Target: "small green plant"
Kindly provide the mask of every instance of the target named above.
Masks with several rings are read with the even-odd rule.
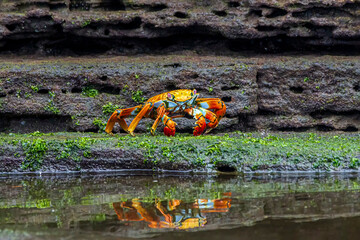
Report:
[[[40,132],[41,131],[36,131],[34,132],[29,134],[29,135],[34,136],[42,136],[45,134]]]
[[[129,87],[127,84],[125,84],[122,90],[123,93],[127,92],[127,91]]]
[[[107,116],[113,113],[115,110],[120,108],[120,106],[118,105],[112,104],[114,103],[110,102],[102,106],[102,111],[104,116]]]
[[[211,87],[208,88],[209,93],[213,92],[213,88]]]
[[[51,99],[52,97],[52,99],[55,98],[56,95],[55,92],[51,91],[49,91],[49,95]]]
[[[28,99],[32,97],[32,94],[31,93],[27,93],[26,91],[25,96],[25,98]]]
[[[21,90],[17,90],[16,93],[16,97],[19,98],[21,97]]]
[[[350,163],[349,167],[353,169],[358,169],[358,168],[360,165],[360,159],[356,158],[352,158],[350,159]]]
[[[140,103],[146,102],[144,101],[146,100],[143,96],[143,92],[140,90],[136,91],[132,91],[132,98],[135,102]]]
[[[34,92],[38,92],[39,90],[38,86],[36,86],[32,85],[31,88]]]
[[[138,79],[139,79],[139,75],[137,74],[135,74],[135,78]]]
[[[82,90],[82,95],[89,97],[93,97],[93,98],[97,96],[98,94],[99,96],[99,94],[98,90],[94,89],[90,87],[84,87]]]
[[[60,111],[55,105],[54,100],[55,96],[56,96],[54,92],[50,91],[49,94],[49,99],[48,104],[43,108],[47,111],[51,112],[55,114],[59,114],[60,112]]]
[[[99,131],[104,132],[105,130],[105,128],[107,123],[100,119],[99,118],[95,118],[92,123],[99,128]]]
[[[32,141],[28,140],[22,142],[22,147],[25,153],[25,161],[22,162],[22,169],[26,170],[28,169],[32,171],[37,170],[41,167],[44,155],[48,149],[48,147],[46,141],[40,138],[36,139]]]
[[[82,23],[82,27],[84,27],[88,26],[91,22],[91,20],[87,20]]]
[[[75,121],[72,122],[76,121],[75,122],[74,124],[77,126],[81,125],[79,124],[79,120],[76,118],[79,116],[71,116],[71,119]]]
[[[91,151],[86,150],[86,151],[83,152],[83,156],[86,158],[91,158]]]
[[[91,156],[91,150],[89,149],[90,145],[96,142],[96,140],[90,138],[84,137],[83,137],[73,140],[68,139],[59,144],[54,143],[52,147],[56,146],[56,151],[57,149],[58,154],[56,158],[57,160],[66,159],[71,159],[76,162],[80,162],[82,158],[82,156],[88,158],[92,157]]]
[[[307,78],[306,76],[304,79],[304,82],[308,82],[309,80],[308,76]]]
[[[70,156],[70,151],[69,153],[68,149],[61,151],[59,156],[58,154],[56,157],[57,160],[65,159],[68,159]]]

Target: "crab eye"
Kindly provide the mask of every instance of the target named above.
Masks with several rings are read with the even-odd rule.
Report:
[[[172,94],[168,93],[167,96],[168,99],[173,100],[175,99],[175,96]]]
[[[194,88],[193,93],[196,94],[197,92],[196,88],[195,90]]]

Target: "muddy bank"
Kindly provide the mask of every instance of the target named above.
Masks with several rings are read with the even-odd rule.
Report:
[[[289,1],[281,0],[272,1],[256,0],[204,0],[200,1],[154,0],[121,0],[117,1],[103,0],[62,0],[58,1],[46,0],[37,1],[22,0],[18,1],[2,1],[0,13],[0,53],[34,53],[44,55],[64,55],[100,53],[116,54],[153,53],[163,54],[176,51],[193,50],[202,53],[216,53],[224,54],[233,52],[250,51],[260,52],[313,51],[345,52],[358,55],[360,49],[359,41],[360,37],[360,1],[338,0],[317,1],[313,0],[302,1],[298,0]]]
[[[148,170],[156,172],[167,170],[213,173],[217,171],[235,173],[239,172],[306,171],[358,171],[360,164],[360,136],[345,134],[338,135],[301,134],[267,135],[235,133],[222,135],[194,137],[187,134],[180,134],[172,138],[161,136],[142,135],[135,137],[120,135],[112,138],[105,134],[83,133],[60,133],[42,134],[36,131],[35,133],[22,135],[16,134],[2,134],[0,138],[0,172],[27,172],[31,171],[44,172],[90,171],[109,170]]]
[[[325,56],[280,56],[234,57],[196,56],[190,55],[119,57],[46,58],[37,60],[14,58],[2,59],[0,65],[0,132],[23,132],[90,131],[95,132],[103,129],[108,118],[114,109],[136,106],[146,99],[163,92],[178,89],[197,89],[201,97],[219,97],[227,104],[227,114],[215,131],[221,132],[239,130],[244,131],[268,129],[282,131],[330,131],[335,130],[357,132],[360,128],[360,64],[357,57]],[[194,121],[190,119],[177,119],[179,132],[192,132]],[[153,121],[142,121],[136,131],[145,132]]]

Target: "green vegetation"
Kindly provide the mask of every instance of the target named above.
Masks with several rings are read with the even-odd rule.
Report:
[[[91,22],[90,18],[89,20],[84,21],[81,26],[84,27],[88,26],[88,24],[89,26]]]
[[[125,93],[126,93],[129,88],[129,87],[126,83],[122,89],[122,92]]]
[[[11,140],[0,140],[0,146],[4,146],[8,144],[12,146],[19,146],[19,151],[24,153],[25,157],[24,161],[22,162],[21,169],[33,171],[40,169],[47,154],[53,154],[49,157],[58,160],[67,159],[78,163],[83,158],[91,158],[91,145],[97,142],[98,140],[94,138],[84,137],[76,137],[75,139],[59,138],[59,135],[51,134],[46,134],[36,131],[36,132],[24,135],[9,134]],[[20,157],[19,152],[15,152],[13,156]]]
[[[21,97],[21,90],[17,90],[16,93],[16,97],[19,98]]]
[[[140,90],[136,91],[132,91],[132,98],[135,102],[140,103],[142,103],[146,101],[146,100],[143,96],[143,92]]]
[[[143,154],[144,167],[154,168],[168,168],[172,166],[180,166],[187,169],[215,169],[220,166],[230,166],[239,171],[264,169],[271,170],[291,169],[304,170],[320,170],[324,171],[348,169],[360,169],[360,135],[320,135],[311,133],[305,134],[269,135],[263,138],[255,133],[244,134],[239,132],[215,137],[210,135],[195,137],[189,134],[178,134],[174,137],[167,137],[163,135],[153,136],[145,134],[134,137],[127,135],[118,135],[118,137],[112,137],[103,134],[77,133],[62,133],[46,134],[38,132],[26,135],[16,134],[0,134],[0,145],[3,149],[12,148],[12,156],[17,152],[23,152],[26,157],[23,164],[24,169],[36,170],[40,168],[44,157],[47,153],[52,154],[58,159],[70,159],[78,163],[83,157],[91,158],[91,151],[97,149],[107,152],[112,149],[122,149],[130,152],[139,151]],[[104,130],[106,122],[96,118],[93,123]],[[21,149],[14,149],[10,146],[21,146]]]
[[[359,166],[359,158],[354,156],[360,156],[360,136],[332,136],[311,134],[275,135],[270,135],[266,137],[261,137],[254,134],[246,134],[238,133],[231,136],[227,135],[221,136],[205,136],[195,137],[183,134],[179,134],[174,138],[169,138],[164,136],[150,137],[145,135],[133,138],[129,136],[120,137],[118,143],[119,147],[127,149],[144,149],[145,160],[155,163],[162,161],[168,162],[177,161],[184,161],[188,162],[194,166],[207,166],[230,165],[235,167],[239,170],[249,167],[253,170],[263,167],[280,166],[294,166],[299,165],[308,169],[323,170],[350,168],[357,169]]]
[[[107,121],[111,115],[115,110],[120,108],[121,107],[110,102],[102,106],[102,115],[97,118],[94,119],[92,123],[94,125],[99,129],[99,132],[104,132],[106,127]]]
[[[43,108],[47,111],[51,112],[55,114],[59,114],[60,112],[60,111],[55,105],[54,100],[55,96],[56,96],[54,92],[50,91],[49,94],[49,99],[48,104]]]
[[[38,169],[42,166],[43,158],[45,154],[48,149],[47,143],[44,139],[38,138],[37,138],[33,140],[26,140],[22,142],[22,147],[25,153],[25,162],[24,160],[21,167],[25,170],[28,169],[33,171]]]
[[[33,85],[29,87],[31,87],[31,88],[34,92],[38,92],[39,91],[39,87],[35,85],[36,86]]]
[[[69,159],[74,161],[77,162],[81,161],[82,155],[86,158],[90,158],[91,156],[90,145],[96,141],[95,139],[91,139],[86,137],[81,137],[83,138],[75,139],[68,139],[62,142],[58,142],[54,141],[51,142],[51,147],[55,149],[57,146],[57,150],[58,154],[56,158],[58,160],[65,159]]]
[[[105,119],[95,118],[92,123],[97,127],[98,127],[100,132],[104,132],[105,130],[105,126],[106,128],[107,121],[103,120]]]
[[[71,118],[73,121],[75,126],[79,126],[80,124],[78,118],[80,116],[75,115],[73,116],[71,116]]]
[[[107,104],[102,106],[102,109],[103,115],[108,116],[109,116],[117,109],[122,108],[118,105],[116,105],[110,102],[108,103]]]
[[[28,99],[32,97],[32,94],[30,93],[25,92],[25,98]]]
[[[82,93],[81,94],[88,97],[93,97],[93,98],[99,95],[99,94],[98,90],[94,89],[90,87],[85,87],[82,89]]]
[[[40,132],[41,131],[36,131],[34,132],[29,134],[29,135],[34,136],[42,136],[45,134]]]

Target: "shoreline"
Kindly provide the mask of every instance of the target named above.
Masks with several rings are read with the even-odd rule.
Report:
[[[171,139],[161,135],[152,137],[144,133],[132,138],[126,135],[118,135],[114,137],[99,133],[42,133],[36,132],[29,134],[0,134],[0,174],[58,174],[121,173],[129,174],[145,172],[151,174],[188,174],[192,175],[203,174],[213,175],[220,174],[232,174],[239,175],[243,174],[310,173],[358,173],[360,165],[360,134],[339,133],[335,134],[295,133],[280,134],[274,133],[263,136],[259,133],[249,133],[233,132],[228,134],[193,137],[189,134],[179,134]]]

